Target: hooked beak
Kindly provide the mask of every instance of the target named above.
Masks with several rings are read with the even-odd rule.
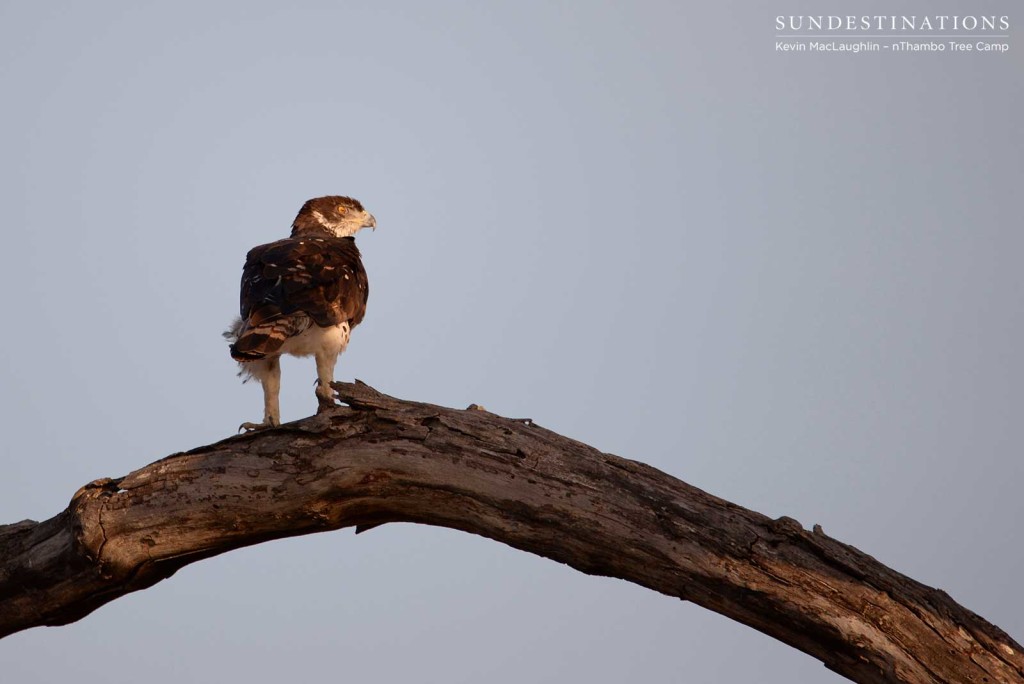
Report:
[[[375,217],[371,214],[367,213],[365,222],[362,227],[369,227],[375,231],[376,226],[376,222]]]

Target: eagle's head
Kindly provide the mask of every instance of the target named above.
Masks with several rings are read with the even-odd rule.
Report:
[[[367,227],[375,228],[376,224],[374,217],[364,209],[360,202],[352,198],[341,196],[326,196],[307,200],[298,213],[292,225],[292,236],[309,235],[328,235],[336,237],[354,236],[360,229]]]

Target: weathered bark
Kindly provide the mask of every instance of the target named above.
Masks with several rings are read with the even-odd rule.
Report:
[[[268,431],[238,436],[157,461],[122,478],[97,480],[77,491],[66,511],[43,523],[28,521],[0,527],[0,636],[34,626],[67,624],[124,594],[151,586],[189,563],[247,545],[299,534],[401,521],[438,525],[479,534],[570,565],[584,573],[622,578],[724,614],[820,659],[829,668],[858,682],[1024,682],[1024,655],[1011,637],[940,592],[893,571],[858,550],[786,517],[774,520],[715,497],[641,463],[606,454],[530,423],[475,410],[456,410],[394,399],[363,385],[338,383],[334,386],[348,406]]]

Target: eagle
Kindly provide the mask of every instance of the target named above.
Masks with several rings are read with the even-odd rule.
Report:
[[[364,318],[368,296],[368,279],[353,237],[360,229],[368,227],[375,230],[376,220],[357,200],[343,196],[325,196],[305,201],[293,222],[290,237],[252,248],[247,254],[241,278],[240,315],[224,335],[229,341],[230,354],[239,364],[243,382],[255,377],[261,384],[264,395],[264,420],[260,423],[243,422],[239,430],[256,430],[279,425],[280,356],[284,354],[315,357],[317,370],[316,395],[318,402],[318,413],[334,405],[334,395],[331,385],[337,358],[346,348],[352,331]]]

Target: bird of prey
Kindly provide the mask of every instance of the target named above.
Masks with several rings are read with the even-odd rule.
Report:
[[[261,383],[264,394],[264,418],[262,423],[243,423],[239,429],[255,430],[279,425],[280,355],[285,354],[316,357],[318,413],[335,404],[331,384],[337,358],[348,344],[351,332],[363,319],[368,295],[368,280],[353,236],[364,227],[376,228],[376,220],[356,199],[340,196],[326,196],[305,201],[292,224],[291,237],[255,247],[248,252],[241,279],[240,316],[226,333],[232,358],[238,361],[245,381],[254,377]]]

